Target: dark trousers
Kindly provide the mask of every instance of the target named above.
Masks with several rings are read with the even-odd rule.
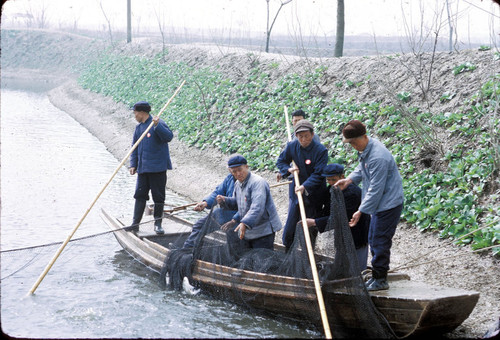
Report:
[[[386,276],[389,269],[390,259],[390,251],[392,244],[392,239],[394,235],[402,212],[403,206],[402,204],[394,208],[373,214],[371,218],[368,237],[372,256],[372,274],[374,278],[382,278]]]
[[[145,201],[149,200],[149,191],[151,191],[152,198],[155,204],[155,212],[154,214],[155,218],[161,217],[163,213],[163,209],[165,198],[165,194],[167,178],[167,174],[165,170],[164,172],[152,173],[146,173],[138,174],[136,185],[136,188],[134,196],[135,199]]]
[[[288,249],[292,246],[294,240],[295,232],[298,223],[301,219],[299,204],[297,201],[290,201],[289,206],[287,218],[283,231],[282,240],[284,246]],[[316,208],[304,202],[304,206],[307,217],[315,216]]]
[[[274,249],[274,245],[275,233],[273,232],[274,233],[259,238],[250,240],[245,240],[247,239],[240,240],[242,248],[247,249],[264,248],[273,250]]]

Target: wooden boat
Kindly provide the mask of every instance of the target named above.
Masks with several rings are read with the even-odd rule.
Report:
[[[440,334],[452,331],[468,317],[478,301],[479,293],[452,288],[447,288],[411,281],[406,274],[389,274],[390,289],[383,291],[369,292],[376,308],[383,314],[398,337],[419,336],[423,334]],[[244,303],[262,311],[302,320],[304,315],[308,315],[309,321],[321,327],[321,321],[313,281],[306,279],[299,279],[253,272],[219,265],[200,260],[196,260],[192,270],[192,278],[203,291],[217,295],[223,293],[237,303],[244,299]],[[148,228],[142,226],[138,235],[121,229],[126,225],[102,210],[101,217],[114,232],[115,237],[121,245],[130,255],[155,271],[160,272],[166,258],[171,251],[167,246],[172,242],[180,248],[190,232],[192,223],[176,216],[170,216],[164,235],[155,235],[152,225]],[[348,315],[352,308],[342,291],[342,287],[334,282],[326,282],[322,288],[328,315],[338,314],[339,309],[343,315]],[[346,321],[353,322],[352,328],[356,328],[356,319]],[[280,245],[276,245],[275,249],[279,251]],[[334,330],[335,324],[329,326]]]

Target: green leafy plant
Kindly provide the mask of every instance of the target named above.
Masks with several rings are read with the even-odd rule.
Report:
[[[437,231],[441,237],[457,238],[489,222],[492,226],[459,242],[477,249],[500,244],[499,207],[484,203],[495,169],[494,138],[483,125],[484,117],[492,116],[500,97],[500,75],[488,79],[475,95],[465,101],[462,109],[457,112],[444,112],[433,115],[413,109],[407,111],[416,119],[441,129],[445,138],[462,138],[465,142],[457,144],[445,152],[442,160],[448,165],[441,171],[421,167],[415,156],[424,151],[414,130],[406,128],[405,118],[397,108],[377,103],[359,103],[352,99],[340,99],[334,96],[329,100],[313,95],[326,69],[318,68],[307,74],[286,74],[273,84],[264,65],[254,62],[248,73],[238,80],[231,79],[215,68],[196,68],[181,62],[166,62],[161,54],[153,58],[106,53],[97,61],[87,65],[77,80],[83,88],[102,93],[128,105],[140,100],[149,100],[154,111],[160,109],[183,79],[187,82],[176,98],[162,116],[176,132],[176,136],[188,144],[202,149],[208,146],[215,147],[228,154],[238,152],[245,154],[251,166],[259,170],[275,170],[275,162],[286,140],[283,106],[305,109],[329,152],[329,160],[344,164],[348,173],[357,165],[357,153],[342,143],[341,129],[350,119],[360,119],[366,123],[369,134],[377,137],[390,149],[399,166],[403,181],[405,197],[404,220],[422,230]],[[443,101],[453,98],[454,93],[444,93],[441,97]],[[497,118],[491,131],[500,131],[500,122]],[[401,99],[410,98],[409,92],[400,92]],[[460,72],[473,67],[466,64]],[[492,251],[500,255],[500,246]],[[358,86],[353,82],[346,81],[346,85]],[[345,86],[340,81],[336,87]]]
[[[453,74],[456,75],[457,75],[464,72],[476,70],[475,69],[478,67],[469,62],[466,62],[453,68]]]

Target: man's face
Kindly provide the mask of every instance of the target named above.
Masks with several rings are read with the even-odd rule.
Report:
[[[292,119],[292,125],[295,126],[298,121],[299,123],[299,121],[304,119],[304,116],[293,116]]]
[[[366,147],[368,143],[368,137],[365,135],[359,137],[351,139],[348,143],[356,150],[359,152],[363,152]]]
[[[314,133],[310,131],[304,131],[296,133],[296,136],[299,141],[300,145],[304,148],[308,147],[311,143],[313,139]]]
[[[232,167],[234,168],[229,168],[229,170],[235,179],[239,181],[241,183],[243,183],[247,177],[249,172],[249,168],[248,165],[240,165],[242,166]]]
[[[135,119],[140,123],[143,123],[145,120],[146,115],[150,115],[145,112],[140,111],[136,111],[134,110]]]
[[[339,180],[345,177],[344,176],[344,175],[338,174],[340,175],[335,175],[327,177],[326,178],[328,184],[332,186]]]

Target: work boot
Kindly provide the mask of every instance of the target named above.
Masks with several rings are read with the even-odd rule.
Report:
[[[374,280],[376,280],[372,277],[367,281],[365,282],[365,286],[368,287],[369,287],[371,283],[373,283]]]
[[[155,203],[154,208],[154,212],[153,214],[155,219],[154,226],[154,231],[158,234],[164,234],[164,231],[161,225],[162,224],[164,203]]]
[[[146,201],[144,200],[137,200],[136,198],[134,208],[133,221],[131,226],[126,229],[128,230],[137,233],[139,230],[139,225],[142,219],[143,214],[146,206]]]
[[[367,286],[367,290],[370,291],[374,291],[385,290],[389,289],[389,285],[386,278],[376,278]]]

